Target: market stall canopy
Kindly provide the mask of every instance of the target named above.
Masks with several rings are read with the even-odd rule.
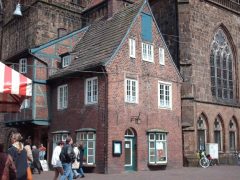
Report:
[[[18,112],[20,111],[20,107],[23,100],[31,96],[32,94],[32,81],[28,78],[13,69],[12,69],[1,62],[0,63],[0,112]]]

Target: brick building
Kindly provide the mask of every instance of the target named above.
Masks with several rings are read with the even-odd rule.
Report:
[[[183,77],[182,94],[182,116],[183,138],[184,153],[185,165],[198,165],[196,153],[201,149],[205,149],[205,143],[218,143],[219,157],[220,164],[233,164],[233,152],[240,149],[240,138],[239,83],[239,68],[240,36],[239,32],[240,28],[240,2],[237,0],[226,0],[222,1],[216,0],[192,1],[185,0],[183,1],[160,1],[152,0],[151,3],[153,11],[157,16],[156,20],[172,53],[175,49],[170,46],[179,47],[178,62],[180,66],[180,70]],[[157,10],[162,7],[162,11]],[[179,27],[175,30],[174,31],[174,27]]]
[[[57,62],[60,59],[59,54],[69,50],[73,47],[78,36],[76,30],[96,20],[109,17],[107,16],[113,14],[113,10],[117,11],[116,6],[124,6],[132,1],[109,1],[106,3],[98,0],[90,1],[74,1],[70,0],[66,1],[57,0],[53,1],[48,0],[8,1],[2,0],[3,9],[1,9],[0,29],[1,33],[1,61],[15,69],[33,80],[33,97],[25,101],[22,106],[21,112],[13,114],[6,114],[0,118],[0,121],[10,128],[6,130],[2,128],[5,137],[9,137],[9,134],[16,128],[22,133],[24,138],[31,136],[34,144],[37,144],[41,142],[48,147],[48,139],[47,135],[50,122],[49,105],[48,89],[46,80],[57,67]],[[59,39],[53,49],[49,48],[48,52],[42,52],[41,49],[46,49],[44,45],[47,47],[55,43],[56,41],[48,42],[52,39],[57,39],[72,32],[67,38],[71,35],[69,42]],[[21,8],[22,16],[18,16],[12,15],[19,1]],[[2,138],[0,142],[9,143],[7,138]]]
[[[85,146],[86,168],[95,172],[114,173],[128,170],[132,171],[138,170],[159,169],[169,166],[182,166],[181,108],[180,99],[181,78],[152,15],[149,5],[145,2],[130,6],[117,13],[111,18],[91,24],[87,29],[83,36],[72,50],[62,55],[62,68],[49,78],[49,84],[51,91],[51,124],[49,132],[49,142],[55,146],[56,141],[65,139],[67,135],[71,135],[76,142],[84,142]]]

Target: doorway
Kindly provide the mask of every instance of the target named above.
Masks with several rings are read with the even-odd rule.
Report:
[[[133,129],[131,128],[130,128],[125,131],[125,141],[124,145],[125,155],[125,170],[128,171],[135,171],[137,170],[136,155],[137,146],[136,141],[136,134],[135,134]]]

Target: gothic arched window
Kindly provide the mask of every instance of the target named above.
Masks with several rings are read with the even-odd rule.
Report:
[[[198,120],[197,123],[197,128],[198,144],[198,150],[205,150],[205,146],[207,137],[207,133],[206,118],[202,115],[201,115]]]
[[[215,120],[214,125],[214,142],[218,144],[218,150],[221,151],[223,150],[223,146],[222,139],[223,141],[222,136],[223,136],[222,129],[222,125],[219,117],[218,116]]]
[[[237,143],[237,130],[235,121],[232,119],[231,119],[229,123],[229,150],[232,151],[236,151]]]
[[[214,37],[213,41],[211,45],[210,64],[211,68],[211,89],[212,95],[218,98],[225,99],[233,99],[233,58],[232,51],[226,36],[223,31],[223,30],[219,29],[216,33]]]

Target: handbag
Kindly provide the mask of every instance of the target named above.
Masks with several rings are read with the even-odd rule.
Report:
[[[72,163],[72,169],[79,169],[80,165],[80,162],[76,160]]]
[[[29,167],[27,167],[27,180],[33,180],[32,175],[31,168]]]

